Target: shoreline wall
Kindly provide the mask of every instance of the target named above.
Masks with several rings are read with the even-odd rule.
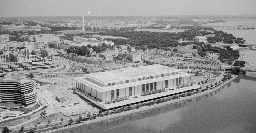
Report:
[[[94,132],[98,130],[109,128],[124,124],[128,122],[135,121],[141,119],[143,119],[147,117],[156,115],[177,109],[177,107],[190,105],[186,103],[188,103],[199,100],[203,97],[208,97],[209,95],[213,95],[214,92],[215,94],[222,89],[229,83],[239,76],[234,76],[233,78],[228,81],[225,82],[221,85],[213,89],[203,92],[187,97],[183,97],[179,99],[161,103],[159,104],[153,104],[155,105],[141,107],[141,108],[123,112],[102,117],[100,117],[96,119],[87,121],[82,123],[69,126],[65,127],[61,127],[61,128],[48,131],[46,132],[53,133],[57,132],[61,133],[66,132],[70,132],[74,133],[77,132],[81,132],[85,133],[87,132],[94,131]]]

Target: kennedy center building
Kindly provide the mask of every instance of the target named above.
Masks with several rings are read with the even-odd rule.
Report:
[[[132,67],[115,70],[104,72],[95,73],[87,74],[83,77],[75,78],[76,86],[75,92],[79,95],[89,100],[104,109],[106,109],[123,106],[129,104],[141,102],[152,99],[165,96],[188,91],[199,88],[199,85],[188,85],[190,78],[191,74],[186,73],[181,70],[165,66],[159,65],[147,65],[149,66]],[[150,95],[145,96],[143,94],[151,92]],[[151,93],[155,91],[162,92],[160,93]],[[181,86],[186,86],[185,88],[181,88]],[[124,99],[126,100],[119,100]]]

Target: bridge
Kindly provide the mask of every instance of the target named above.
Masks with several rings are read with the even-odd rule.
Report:
[[[231,26],[209,26],[216,29],[220,29],[221,31],[221,29],[228,30],[252,30],[256,29],[256,26],[253,25],[249,26],[240,25],[236,26],[235,25]]]
[[[248,72],[256,72],[256,67],[253,65],[255,64],[249,63],[245,61],[245,62],[244,66],[246,67],[241,67],[242,70]],[[238,60],[235,60],[237,61],[243,61],[245,60],[240,60],[241,58],[240,59],[241,55]],[[235,61],[232,63],[232,66],[234,66]]]
[[[255,68],[249,69],[251,68],[240,68],[243,70],[247,72],[256,72],[256,69]]]

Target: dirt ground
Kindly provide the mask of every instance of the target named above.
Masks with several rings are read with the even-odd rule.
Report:
[[[41,81],[51,83],[45,87],[40,87],[39,92],[40,96],[44,98],[47,102],[49,105],[47,112],[50,116],[50,114],[58,113],[62,113],[66,115],[72,115],[81,113],[86,112],[97,112],[98,110],[97,108],[91,105],[88,101],[73,93],[74,83],[75,83],[72,76],[64,76],[66,77],[58,78],[45,78],[37,79]]]

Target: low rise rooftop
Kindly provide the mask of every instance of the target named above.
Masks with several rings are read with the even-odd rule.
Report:
[[[104,72],[94,73],[86,75],[86,77],[88,77],[97,81],[104,83],[108,83],[122,81],[133,79],[141,78],[146,77],[158,75],[170,73],[176,72],[180,72],[180,70],[161,65],[149,65],[147,66],[131,67],[127,68],[123,68],[121,69]]]

